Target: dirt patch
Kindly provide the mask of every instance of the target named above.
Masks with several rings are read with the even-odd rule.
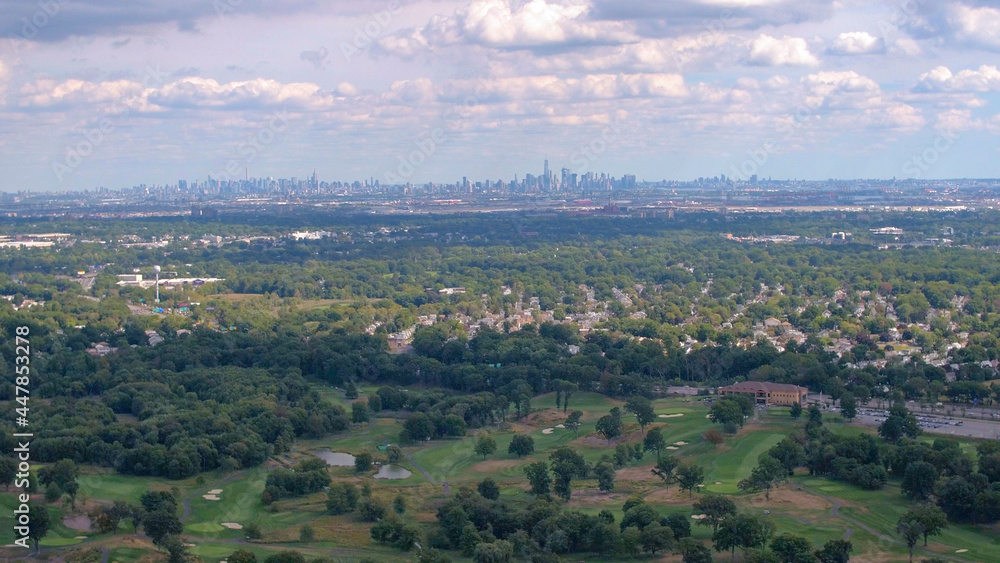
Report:
[[[92,530],[90,519],[87,515],[73,515],[64,517],[63,523],[66,527],[76,531],[91,532]]]
[[[488,460],[479,462],[471,466],[472,471],[480,473],[495,473],[505,469],[516,467],[526,462],[525,460],[519,459],[504,459],[500,460]]]
[[[566,506],[577,507],[610,506],[623,504],[629,495],[613,492],[609,493],[603,492],[598,489],[583,489],[579,490],[574,490],[570,501]]]
[[[692,497],[686,491],[682,491],[675,485],[670,486],[672,487],[667,488],[660,486],[643,495],[643,498],[648,502],[671,505],[675,504],[684,505],[691,505],[698,496]]]
[[[632,467],[630,468],[624,468],[616,471],[616,481],[628,481],[651,482],[657,483],[661,482],[660,478],[653,474],[650,467]]]
[[[752,495],[749,504],[756,507],[763,506],[785,506],[799,509],[814,510],[829,510],[834,505],[820,497],[799,490],[788,488],[779,488],[771,491],[770,496],[770,500],[766,500],[763,493]]]
[[[568,414],[556,409],[548,409],[537,411],[519,420],[518,423],[529,428],[548,427],[553,426],[557,422],[562,422],[567,418]]]

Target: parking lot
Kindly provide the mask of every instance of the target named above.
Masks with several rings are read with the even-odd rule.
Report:
[[[974,438],[993,439],[1000,439],[1000,422],[982,420],[966,419],[942,415],[931,415],[915,414],[922,430],[927,433],[941,434]],[[855,422],[869,426],[877,426],[884,422],[888,414],[887,410],[860,408]]]

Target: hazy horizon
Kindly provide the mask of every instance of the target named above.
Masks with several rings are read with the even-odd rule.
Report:
[[[0,191],[117,188],[139,184],[168,184],[211,176],[305,177],[315,169],[322,180],[442,183],[540,174],[545,154],[553,171],[635,174],[641,181],[684,180],[720,175],[785,178],[948,179],[997,177],[1000,83],[996,60],[1000,45],[1000,10],[986,0],[909,0],[876,5],[858,0],[686,0],[671,2],[594,0],[346,1],[181,0],[168,5],[123,5],[105,0],[42,0],[38,2],[0,2]]]

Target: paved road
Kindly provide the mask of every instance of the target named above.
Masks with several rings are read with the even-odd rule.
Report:
[[[404,452],[404,455],[408,462],[426,479],[433,484],[439,484],[434,478],[415,462],[409,454]],[[443,485],[443,492],[446,494],[450,494],[450,484],[446,481],[439,483]]]

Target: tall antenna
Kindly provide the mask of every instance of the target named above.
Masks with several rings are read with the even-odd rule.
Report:
[[[154,265],[155,283],[155,302],[158,303],[160,302],[159,291],[159,284],[158,282],[161,269],[160,265]]]

